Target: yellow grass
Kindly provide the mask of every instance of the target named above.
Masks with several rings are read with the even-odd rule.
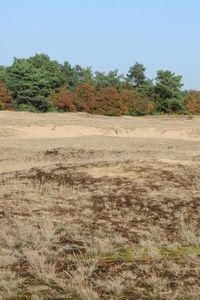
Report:
[[[190,119],[184,116],[114,117],[91,116],[83,113],[55,114],[35,114],[20,112],[0,112],[0,299],[58,299],[81,300],[110,299],[116,300],[137,299],[200,299],[200,233],[199,229],[200,218],[200,117]]]

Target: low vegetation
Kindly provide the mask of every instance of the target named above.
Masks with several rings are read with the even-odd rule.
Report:
[[[58,165],[51,168],[39,168],[1,176],[1,244],[0,267],[0,294],[3,299],[76,299],[88,300],[101,299],[198,299],[200,294],[199,283],[199,263],[200,247],[199,222],[199,211],[197,191],[199,187],[200,177],[197,169],[179,166],[173,167],[163,164],[158,168],[150,164],[144,167],[142,163],[135,165],[128,161],[117,165],[119,175],[115,177],[98,177],[94,178],[87,174],[88,167],[92,169],[92,165],[69,167]],[[98,163],[94,167],[105,168],[116,168],[116,165]],[[126,177],[130,173],[140,174],[140,182],[136,181],[136,176]],[[59,150],[43,155],[59,155]],[[180,197],[181,191],[185,196]]]
[[[199,229],[200,213],[199,130],[199,117],[167,116],[135,118],[121,117],[111,118],[79,114],[69,114],[67,119],[65,115],[55,114],[39,114],[7,112],[1,112],[0,126],[1,154],[0,168],[0,300],[58,300],[62,299],[77,300],[143,300],[151,299],[174,300],[192,300],[199,299],[200,293],[199,281],[200,271],[200,234]],[[83,136],[70,135],[74,127],[80,132],[77,124],[81,124]],[[102,130],[102,135],[93,131],[95,126]],[[145,137],[141,139],[142,131],[148,130]],[[57,138],[58,128],[63,135]],[[19,135],[22,130],[27,130],[25,134]],[[37,125],[37,136],[32,135],[35,131]],[[91,131],[90,135],[86,135],[86,130]],[[131,138],[130,131],[136,134]]]

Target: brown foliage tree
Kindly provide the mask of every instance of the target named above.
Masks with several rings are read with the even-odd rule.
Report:
[[[4,109],[7,110],[11,110],[12,108],[12,97],[9,92],[5,84],[3,83],[5,82],[0,81],[0,110]]]
[[[155,103],[147,97],[143,97],[139,96],[135,90],[123,90],[121,93],[121,97],[122,97],[125,109],[125,114],[137,115],[141,115],[150,114],[155,110]]]
[[[57,108],[60,110],[67,111],[75,111],[74,98],[73,93],[66,88],[65,86],[61,86],[61,87],[53,91],[51,95],[50,96],[51,103]]]
[[[90,112],[92,105],[93,101],[94,103],[96,92],[95,88],[92,84],[86,83],[83,83],[79,84],[76,90],[76,107],[78,111],[83,111]]]
[[[134,102],[139,98],[140,100],[141,98],[137,93],[135,90],[131,89],[132,90],[128,89],[125,89],[121,91],[121,94],[120,92],[123,101],[125,110],[125,114],[130,114],[133,109]]]
[[[131,114],[136,115],[145,115],[152,114],[155,110],[155,102],[151,100],[147,97],[140,97],[140,99],[138,98],[135,100],[134,100],[131,111]]]
[[[185,107],[188,112],[194,114],[200,114],[200,91],[190,91],[186,94],[185,101]]]
[[[119,116],[123,114],[125,110],[125,107],[124,107],[122,98],[115,88],[111,87],[107,87],[100,89],[97,93],[94,101],[92,104],[90,111],[91,113],[104,115],[113,116]]]

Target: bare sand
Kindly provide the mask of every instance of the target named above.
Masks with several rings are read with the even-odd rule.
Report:
[[[57,148],[60,152],[74,149],[88,151],[92,150],[98,152],[93,155],[93,160],[101,160],[108,161],[113,160],[138,159],[162,161],[171,163],[194,164],[200,158],[200,117],[195,116],[191,119],[186,116],[156,116],[134,117],[117,117],[95,116],[82,113],[68,113],[58,114],[54,113],[44,114],[35,114],[23,112],[0,112],[0,172],[4,172],[13,169],[21,169],[32,166],[48,164],[48,159],[42,160],[42,156],[45,151]]]

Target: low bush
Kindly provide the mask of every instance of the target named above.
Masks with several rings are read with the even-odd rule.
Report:
[[[46,97],[39,95],[35,97],[31,103],[39,112],[48,112],[51,108],[51,103],[48,98],[44,98]]]
[[[126,114],[135,115],[141,115],[152,114],[155,110],[155,103],[147,97],[142,97],[134,90],[125,90],[121,92],[121,94],[125,108],[125,112]]]
[[[185,107],[187,111],[188,112],[192,114],[200,114],[200,92],[198,91],[189,91],[186,95],[184,100],[185,102]]]
[[[73,93],[64,86],[61,86],[61,87],[53,91],[50,96],[50,101],[53,106],[54,107],[58,109],[58,111],[75,111],[76,109],[74,103],[74,98]]]
[[[129,114],[139,116],[152,114],[155,110],[155,105],[154,101],[151,100],[147,97],[141,97],[139,100],[139,98],[134,100]]]
[[[38,112],[37,108],[32,105],[28,104],[19,104],[16,108],[16,110],[21,111],[34,112],[34,113]]]
[[[91,112],[92,107],[95,100],[96,95],[96,91],[95,87],[91,84],[87,83],[82,83],[80,84],[79,84],[76,90],[75,97],[75,103],[77,111],[82,111]]]
[[[4,110],[4,105],[0,100],[0,110]]]
[[[93,103],[91,104],[90,111],[91,113],[96,114],[111,116],[118,116],[123,115],[125,111],[125,107],[123,103],[123,100],[120,94],[121,93],[118,93],[116,89],[112,87],[107,87],[100,89],[97,93]]]
[[[12,108],[12,97],[4,82],[2,81],[0,81],[0,110],[4,110],[3,109],[7,110],[11,110]]]

